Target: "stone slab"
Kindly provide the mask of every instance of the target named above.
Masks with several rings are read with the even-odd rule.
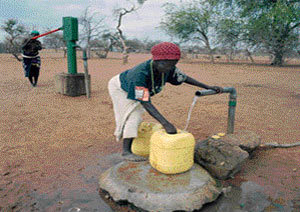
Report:
[[[249,156],[248,152],[244,151],[238,146],[225,142],[221,140],[216,140],[212,138],[209,138],[203,141],[198,141],[195,148],[195,162],[202,166],[214,177],[221,180],[225,180],[232,177],[241,170],[243,165]]]
[[[99,183],[101,189],[107,191],[114,201],[127,201],[139,208],[149,211],[153,211],[168,212],[180,210],[185,211],[192,211],[201,208],[206,203],[216,200],[222,191],[221,185],[217,185],[216,181],[211,177],[207,171],[197,164],[194,164],[190,170],[184,173],[172,175],[165,175],[152,168],[149,162],[132,162],[124,161],[112,167],[106,171],[100,176]]]
[[[227,143],[238,146],[242,149],[246,151],[250,154],[257,148],[258,148],[261,143],[261,137],[255,133],[251,131],[247,130],[241,130],[237,132],[236,132],[233,134],[228,134],[221,138],[220,140],[221,140]]]

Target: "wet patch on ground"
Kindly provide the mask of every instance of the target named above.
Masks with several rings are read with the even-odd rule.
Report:
[[[299,195],[299,200],[294,200],[287,202],[285,202],[278,193],[278,198],[272,199],[264,193],[264,188],[251,181],[245,181],[241,183],[241,186],[236,186],[227,182],[224,185],[223,193],[219,196],[217,200],[211,203],[206,204],[200,209],[193,212],[216,212],[249,211],[253,212],[257,211],[280,212],[278,211],[287,212],[291,212],[296,211],[300,209],[299,205],[300,199],[300,192]],[[145,210],[136,207],[132,204],[124,200],[120,202],[114,202],[113,200],[107,192],[103,190],[100,190],[100,195],[103,200],[115,211],[125,212],[144,212]],[[114,154],[102,159],[103,164],[116,164],[116,162],[121,161],[119,155]],[[106,160],[111,160],[111,163],[110,163]]]
[[[17,182],[14,177],[10,177],[15,171],[11,170],[11,172],[5,172],[2,176],[0,187],[0,198],[4,200],[5,198],[5,202],[0,201],[0,211],[41,211],[45,212],[49,211],[54,212],[54,211],[73,212],[78,211],[82,212],[101,211],[109,212],[113,210],[103,201],[99,195],[98,178],[102,172],[121,161],[121,157],[116,152],[116,154],[105,156],[99,157],[86,166],[78,176],[71,176],[65,184],[79,184],[78,189],[71,189],[70,186],[63,186],[59,189],[51,189],[46,192],[42,192],[38,189],[32,190],[31,182]]]
[[[79,174],[77,179],[73,178],[68,179],[75,182],[79,180],[84,184],[78,189],[69,189],[64,187],[54,190],[50,190],[46,193],[42,193],[37,189],[33,191],[30,188],[30,183],[17,183],[7,177],[11,174],[5,173],[1,175],[7,179],[0,184],[0,198],[6,200],[6,205],[0,205],[0,211],[51,211],[78,212],[103,211],[108,212],[112,211],[125,212],[144,212],[144,210],[136,207],[126,201],[114,202],[107,192],[99,190],[98,181],[100,175],[106,170],[122,161],[121,157],[119,153],[115,153],[110,155],[96,157],[96,160],[87,165],[83,171]],[[292,201],[286,202],[279,195],[277,199],[272,199],[261,192],[263,188],[252,182],[247,181],[242,183],[240,187],[227,183],[223,193],[216,201],[205,205],[199,210],[193,212],[214,212],[239,211],[263,211],[269,211],[273,212],[277,211],[288,212],[300,211],[300,191],[298,197]],[[246,182],[249,186],[244,186]],[[251,206],[257,206],[256,208]]]

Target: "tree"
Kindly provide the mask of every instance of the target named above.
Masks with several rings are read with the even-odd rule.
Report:
[[[61,48],[63,48],[64,50],[64,56],[66,56],[66,48],[65,48],[66,44],[64,39],[63,38],[63,34],[61,33],[53,33],[48,35],[44,38],[43,43],[46,49],[47,48],[55,49],[55,51],[56,51]],[[48,31],[50,31],[49,29]]]
[[[4,43],[0,43],[0,53],[4,53],[5,51],[5,47]]]
[[[79,24],[81,24],[83,28],[82,27],[81,34],[81,39],[85,41],[86,43],[87,53],[87,57],[90,58],[91,41],[100,37],[104,33],[105,29],[104,21],[104,17],[97,17],[97,13],[94,12],[94,13],[91,12],[89,7],[87,7],[84,12],[84,13],[79,19]]]
[[[122,30],[121,28],[122,22],[124,16],[138,10],[147,0],[137,0],[138,5],[136,5],[133,1],[127,0],[131,5],[129,8],[121,7],[123,8],[118,8],[114,10],[114,13],[117,18],[117,24],[116,28],[120,42],[122,43],[123,51],[123,64],[124,64],[128,63],[128,59],[129,55],[128,48],[125,41],[126,40]]]
[[[232,7],[233,5],[239,8],[239,9],[236,15],[243,24],[244,32],[243,31],[244,40],[253,47],[265,50],[272,56],[273,60],[271,64],[279,66],[283,65],[284,57],[290,49],[294,49],[296,50],[299,45],[299,37],[297,34],[297,30],[299,30],[300,24],[300,4],[299,0],[263,0],[259,1],[245,0],[208,0],[211,4],[218,5],[228,8]]]
[[[96,49],[96,55],[100,58],[107,58],[108,52],[111,51],[112,51],[114,45],[115,46],[121,45],[119,42],[118,37],[114,34],[110,32],[107,32],[102,35],[100,40],[96,39],[92,41],[91,42],[91,46],[95,47]]]
[[[4,23],[1,27],[1,29],[7,33],[4,43],[6,51],[7,52],[12,54],[18,61],[23,61],[21,60],[23,59],[19,58],[21,51],[22,42],[24,39],[22,36],[26,33],[28,33],[24,26],[22,24],[18,24],[18,20],[16,19],[8,19],[8,20],[4,22]]]
[[[250,49],[252,49],[250,45],[245,42],[244,35],[244,29],[241,22],[237,19],[233,17],[224,17],[220,19],[219,20],[215,30],[217,36],[217,40],[220,45],[221,45],[221,49],[225,50],[225,52],[224,52],[227,57],[228,61],[232,61],[236,53],[239,52],[243,51],[246,56],[250,58],[251,62],[254,63],[254,60],[251,53]]]
[[[204,44],[210,55],[211,60],[212,64],[214,61],[212,44],[211,37],[211,32],[213,28],[213,10],[206,4],[202,1],[197,0],[194,0],[184,3],[183,3],[178,6],[174,4],[168,3],[164,5],[165,11],[165,19],[161,22],[160,27],[169,34],[174,36],[180,39],[184,42],[193,41],[199,41]]]
[[[217,38],[218,41],[224,49],[229,49],[230,52],[229,55],[227,53],[228,60],[232,60],[234,52],[237,50],[239,42],[240,42],[241,31],[241,27],[240,26],[235,20],[229,19],[223,19],[221,20],[220,20],[216,28]]]
[[[135,39],[126,40],[126,44],[128,47],[130,52],[140,52],[144,50],[145,50],[145,43],[144,43],[141,41],[135,38]]]

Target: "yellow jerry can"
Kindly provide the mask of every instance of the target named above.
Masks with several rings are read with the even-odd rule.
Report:
[[[194,136],[190,133],[183,131],[178,130],[178,134],[169,134],[164,130],[160,130],[155,132],[154,132],[151,138],[150,143],[150,155],[149,159],[151,166],[160,172],[166,174],[175,174],[184,172],[188,170],[193,166],[194,162],[194,155],[195,141]]]
[[[148,157],[149,155],[150,143],[150,139],[153,133],[156,131],[163,129],[162,125],[158,123],[154,123],[142,122],[139,127],[138,130],[138,137],[133,140],[131,150],[134,154],[141,156]]]

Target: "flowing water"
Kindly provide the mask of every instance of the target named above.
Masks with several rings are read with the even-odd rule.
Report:
[[[184,127],[184,131],[186,131],[188,127],[190,120],[192,111],[196,102],[198,101],[196,100],[200,97],[197,96],[194,96],[193,101],[191,105],[189,110],[187,119],[185,129]]]

